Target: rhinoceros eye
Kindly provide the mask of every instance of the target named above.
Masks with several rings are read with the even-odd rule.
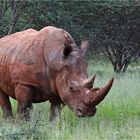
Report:
[[[68,58],[68,57],[73,50],[72,46],[65,44],[65,46],[63,52],[63,56],[65,59]]]
[[[72,92],[74,91],[74,89],[71,85],[69,90]]]
[[[76,86],[73,84],[71,84],[69,88],[70,92],[72,92],[72,93],[76,91]]]

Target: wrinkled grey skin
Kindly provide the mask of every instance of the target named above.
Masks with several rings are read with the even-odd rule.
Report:
[[[69,33],[62,29],[50,26],[48,26],[38,31],[30,29],[20,32],[6,36],[0,39],[0,104],[3,111],[4,117],[12,116],[12,109],[9,97],[11,97],[17,100],[17,104],[18,112],[21,118],[28,118],[30,110],[33,108],[33,103],[38,103],[48,101],[51,103],[50,112],[50,120],[54,120],[60,113],[62,104],[67,106],[79,117],[94,116],[96,111],[96,106],[102,101],[109,91],[113,83],[113,79],[109,81],[105,87],[101,88],[92,88],[95,77],[96,76],[88,77],[87,70],[87,61],[85,57],[86,52],[89,45],[87,41],[83,41],[80,47],[78,48]]]

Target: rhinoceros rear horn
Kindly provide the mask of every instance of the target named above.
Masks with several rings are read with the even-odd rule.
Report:
[[[89,79],[88,78],[85,82],[84,80],[83,86],[86,87],[92,88],[96,77],[96,75],[91,76]]]
[[[63,51],[63,54],[64,58],[67,58],[73,50],[72,46],[71,46],[67,44],[66,43]]]
[[[90,104],[92,105],[96,105],[100,103],[105,97],[108,93],[112,86],[114,79],[113,77],[108,83],[107,85],[102,88],[97,89],[99,88],[97,88],[95,91],[93,88],[93,90],[89,98],[90,98]]]

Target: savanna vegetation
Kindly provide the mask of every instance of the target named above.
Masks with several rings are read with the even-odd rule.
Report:
[[[139,77],[140,75],[137,71],[131,73],[127,71],[124,75],[120,77],[116,77],[114,84],[111,90],[105,99],[97,108],[97,112],[94,117],[86,118],[78,118],[66,107],[62,110],[62,114],[60,119],[53,126],[48,120],[48,111],[50,106],[49,102],[38,104],[34,104],[34,110],[31,114],[31,118],[29,122],[20,121],[16,115],[16,101],[12,99],[12,104],[14,108],[14,116],[15,116],[14,120],[6,120],[2,119],[2,113],[0,113],[0,139],[12,140],[17,139],[31,139],[29,140],[38,139],[38,140],[45,139],[50,139],[60,140],[67,139],[77,140],[105,139],[135,139],[140,139],[140,101],[139,103],[140,95],[140,85],[139,87],[140,79]],[[94,64],[90,63],[89,68],[89,74],[96,73],[97,77],[95,84],[95,86],[99,86],[104,85],[107,81],[114,73],[111,65],[106,63],[102,64],[103,63]],[[131,69],[134,67],[130,67],[127,69]]]
[[[49,102],[34,105],[34,110],[31,114],[31,118],[29,122],[20,121],[16,115],[16,101],[11,98],[15,118],[6,120],[2,119],[2,111],[0,114],[0,139],[43,139],[83,139],[87,140],[94,139],[140,139],[140,101],[139,103],[140,95],[140,42],[140,0],[87,0],[83,1],[79,0],[73,0],[69,1],[65,0],[39,0],[28,0],[24,1],[10,0],[0,0],[0,37],[29,28],[33,28],[39,30],[45,26],[52,25],[65,29],[73,36],[77,44],[80,45],[80,41],[83,39],[89,40],[90,44],[88,59],[89,62],[88,71],[90,75],[96,72],[97,78],[94,86],[99,86],[104,85],[107,80],[113,76],[115,77],[115,81],[111,90],[103,102],[98,107],[96,115],[94,117],[86,118],[78,118],[66,107],[63,109],[61,117],[53,126],[48,121]]]

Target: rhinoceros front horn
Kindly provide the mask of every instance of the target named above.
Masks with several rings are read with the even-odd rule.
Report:
[[[113,77],[108,83],[107,85],[102,88],[98,88],[92,89],[92,90],[89,96],[90,99],[89,100],[90,103],[88,104],[92,105],[96,105],[100,103],[105,97],[108,93],[112,86],[114,79]]]

